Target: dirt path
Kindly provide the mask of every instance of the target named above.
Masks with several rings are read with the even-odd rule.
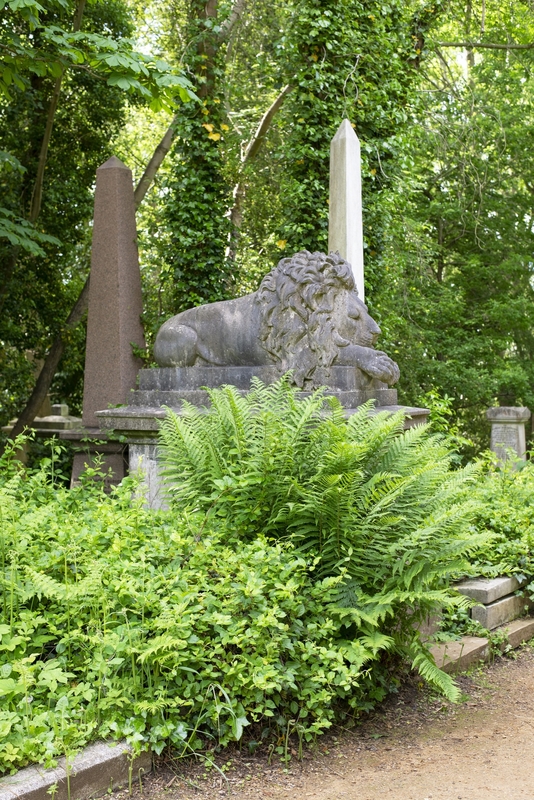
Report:
[[[280,798],[323,800],[455,800],[534,800],[534,649],[525,646],[515,660],[503,659],[459,681],[468,697],[464,703],[454,708],[440,700],[427,699],[415,685],[389,702],[386,707],[354,732],[341,732],[337,738],[323,739],[315,751],[307,754],[302,763],[292,762],[286,771],[281,763],[268,764],[265,756],[249,757],[235,752],[226,754],[226,762],[231,761],[225,782],[214,772],[207,774],[198,766],[190,765],[174,774],[165,765],[145,781],[144,800],[203,800],[230,797],[234,800],[276,800]]]

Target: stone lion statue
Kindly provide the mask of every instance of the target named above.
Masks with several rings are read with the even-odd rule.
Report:
[[[330,366],[354,366],[367,375],[392,386],[399,378],[399,367],[383,352],[374,349],[374,345],[381,331],[358,296],[350,265],[336,253],[312,253],[305,250],[283,260],[264,278],[257,292],[233,300],[216,302],[187,310],[167,320],[157,334],[154,350],[155,361],[162,367],[184,367],[198,365],[225,366],[277,366],[281,375],[291,369],[295,384],[302,388],[314,388],[323,382]],[[314,374],[319,367],[323,381],[314,380]]]

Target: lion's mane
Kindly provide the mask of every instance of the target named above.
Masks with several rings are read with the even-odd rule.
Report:
[[[321,366],[322,383],[340,350],[340,338],[335,329],[333,314],[336,297],[343,290],[356,291],[351,266],[337,253],[326,254],[304,250],[289,258],[282,259],[278,264],[263,280],[258,290],[256,300],[261,306],[260,337],[262,345],[284,372],[292,369],[295,382],[298,386],[315,385],[314,371]]]

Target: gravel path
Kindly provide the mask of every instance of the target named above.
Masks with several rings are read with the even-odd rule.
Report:
[[[292,761],[287,771],[280,762],[269,765],[265,753],[252,757],[226,750],[220,765],[228,768],[226,782],[214,770],[208,774],[197,764],[180,765],[172,771],[168,761],[144,781],[143,800],[214,800],[231,797],[235,800],[277,800],[281,798],[320,800],[467,800],[534,800],[534,649],[525,646],[514,659],[500,659],[495,663],[459,680],[467,699],[455,708],[439,699],[428,698],[416,684],[405,688],[400,696],[392,698],[383,708],[354,732],[343,732],[321,739],[315,751],[306,753],[303,762]]]

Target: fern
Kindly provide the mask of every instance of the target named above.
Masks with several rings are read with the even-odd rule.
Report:
[[[477,509],[468,491],[477,477],[476,467],[453,471],[450,441],[422,426],[403,430],[403,414],[376,413],[368,402],[346,421],[339,403],[318,391],[303,397],[285,378],[267,387],[255,379],[250,393],[243,397],[233,386],[209,390],[211,409],[204,414],[185,405],[180,417],[170,412],[162,425],[161,446],[167,482],[178,502],[224,518],[237,537],[249,541],[263,533],[274,539],[287,539],[304,552],[318,557],[316,577],[344,575],[334,613],[375,641],[382,650],[392,642],[399,651],[410,646],[411,657],[423,676],[452,696],[451,680],[434,666],[423,651],[413,651],[413,621],[453,602],[447,588],[452,576],[467,569],[466,555],[488,540],[471,532],[470,523]]]

